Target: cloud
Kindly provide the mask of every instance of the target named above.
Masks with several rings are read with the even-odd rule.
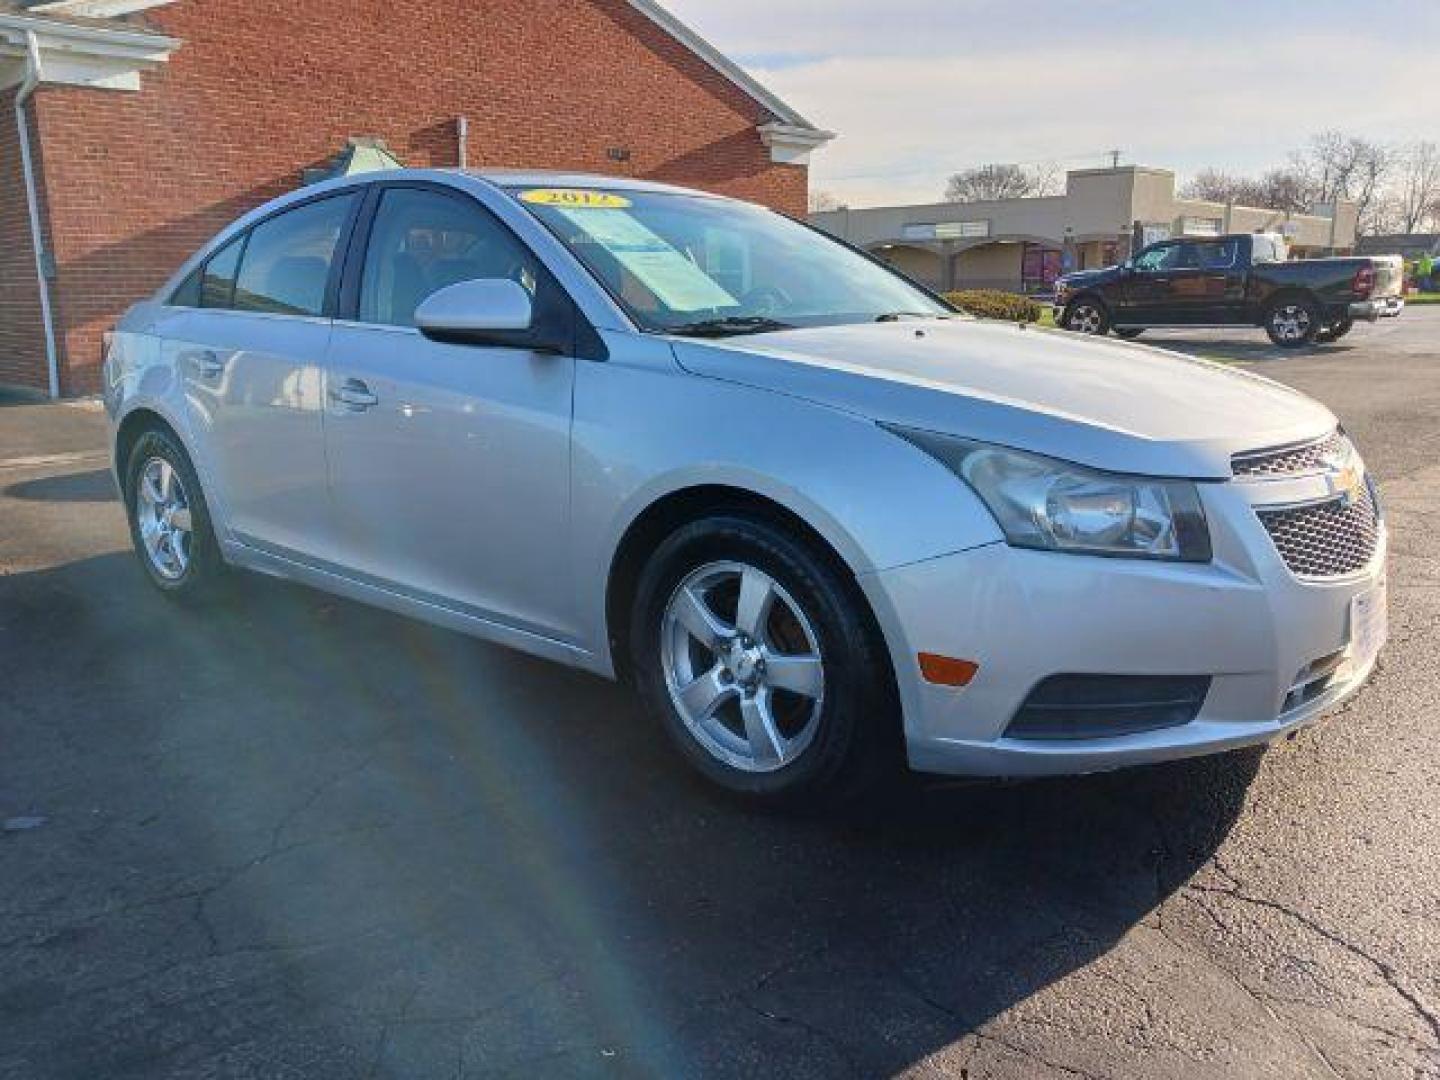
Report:
[[[722,5],[672,0],[669,6],[808,117],[842,136],[813,159],[811,183],[857,205],[936,200],[950,171],[983,162],[1055,160],[1075,168],[1102,164],[1104,151],[1119,147],[1127,160],[1192,172],[1207,165],[1252,172],[1279,163],[1316,131],[1336,127],[1384,139],[1440,138],[1440,107],[1436,107],[1434,41],[1440,33],[1440,5],[1427,0],[1376,6],[1362,25],[1352,4],[1331,0],[1175,4],[1118,0],[1020,5],[989,0],[789,0],[728,0]],[[1405,8],[1381,17],[1379,6]]]

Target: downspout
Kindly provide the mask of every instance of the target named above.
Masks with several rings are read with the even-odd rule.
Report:
[[[458,117],[456,122],[457,130],[457,155],[459,168],[464,169],[468,168],[468,140],[469,130],[468,117],[462,115]]]
[[[45,337],[49,395],[52,399],[60,397],[58,356],[43,241],[38,195],[32,158],[29,128],[25,106],[42,77],[41,56],[37,37],[34,31],[25,31],[27,67],[24,79],[16,94],[14,106],[21,152],[23,173],[41,307],[41,314]]]

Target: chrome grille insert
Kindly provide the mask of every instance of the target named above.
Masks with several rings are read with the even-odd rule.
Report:
[[[1286,713],[1323,695],[1334,683],[1347,658],[1347,650],[1341,649],[1311,662],[1299,671],[1282,704],[1281,713]]]
[[[1380,518],[1368,477],[1353,498],[1341,497],[1305,506],[1266,510],[1257,508],[1256,512],[1290,570],[1300,578],[1331,578],[1359,572],[1369,564],[1377,551],[1380,535]]]
[[[1338,430],[1323,438],[1304,443],[1237,454],[1232,457],[1232,473],[1237,477],[1283,477],[1323,472],[1330,468],[1330,462],[1354,454],[1347,436]]]

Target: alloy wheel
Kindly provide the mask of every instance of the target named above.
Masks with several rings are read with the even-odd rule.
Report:
[[[166,580],[175,581],[184,576],[190,564],[193,540],[193,524],[188,496],[178,473],[169,461],[159,456],[148,459],[140,472],[135,493],[135,510],[144,551],[153,569]]]
[[[715,562],[696,568],[680,582],[667,604],[661,622],[661,665],[671,701],[691,735],[707,752],[726,765],[748,773],[773,772],[793,762],[811,745],[819,728],[825,688],[825,672],[816,629],[799,604],[773,577],[756,567],[740,562]]]
[[[1102,315],[1099,309],[1092,304],[1083,303],[1075,306],[1071,309],[1067,322],[1069,329],[1078,332],[1089,334],[1098,334],[1102,325]]]
[[[1270,318],[1271,327],[1275,337],[1282,341],[1293,342],[1303,341],[1309,333],[1312,322],[1310,312],[1301,304],[1287,304],[1275,309]]]

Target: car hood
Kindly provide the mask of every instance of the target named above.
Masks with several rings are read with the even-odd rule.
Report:
[[[1334,416],[1320,404],[1295,391],[1245,371],[1141,345],[980,320],[953,319],[808,328],[708,341],[675,339],[676,360],[690,373],[782,393],[887,422],[1024,449],[1108,470],[1158,476],[1229,478],[1231,454],[1318,437],[1337,426]]]
[[[1062,284],[1071,288],[1102,283],[1117,277],[1122,267],[1113,265],[1091,270],[1074,271],[1066,273],[1056,279],[1056,284]]]

